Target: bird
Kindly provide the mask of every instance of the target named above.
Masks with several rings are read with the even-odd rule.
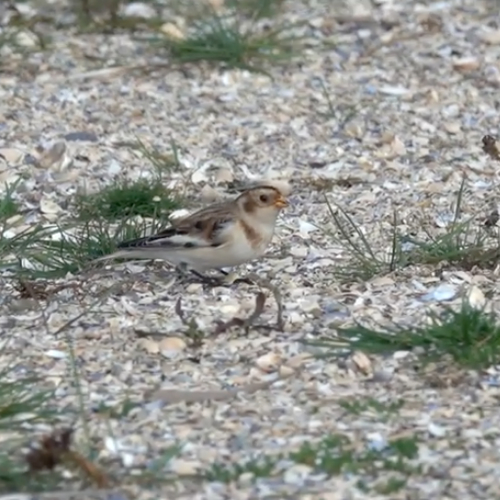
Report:
[[[257,184],[245,190],[235,199],[212,204],[185,217],[171,222],[171,226],[151,235],[118,243],[116,252],[96,260],[123,258],[146,259],[158,259],[166,261],[182,270],[188,269],[200,278],[206,278],[202,273],[208,270],[215,269],[227,274],[222,268],[236,266],[261,257],[265,252],[273,237],[277,218],[281,211],[289,205],[286,196],[289,190],[287,185],[278,183]]]

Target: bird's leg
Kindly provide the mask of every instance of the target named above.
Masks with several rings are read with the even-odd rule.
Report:
[[[212,286],[219,286],[224,285],[223,281],[222,280],[215,277],[207,276],[200,273],[192,269],[189,271],[196,276],[202,282]]]

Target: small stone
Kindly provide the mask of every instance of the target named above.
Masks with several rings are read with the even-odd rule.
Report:
[[[79,132],[73,132],[69,133],[64,136],[64,139],[68,141],[81,141],[94,142],[98,142],[98,138],[96,134],[95,134],[91,132],[81,131]]]
[[[355,351],[352,356],[352,361],[357,369],[361,372],[366,375],[370,374],[372,371],[372,365],[370,359],[363,352],[359,351]]]
[[[304,258],[307,256],[308,252],[308,248],[304,246],[295,246],[290,249],[289,253],[293,256],[299,258]]]
[[[461,132],[461,123],[456,121],[452,121],[454,122],[445,122],[444,124],[444,128],[448,133],[453,134],[457,134]]]
[[[295,372],[295,370],[288,366],[284,365],[279,367],[279,373],[280,377],[286,378],[294,374]]]
[[[200,193],[200,197],[204,202],[208,203],[212,203],[218,201],[222,199],[221,193],[220,193],[210,185],[206,184],[201,190]]]
[[[123,8],[123,16],[127,17],[131,17],[147,19],[154,19],[157,15],[156,10],[152,6],[145,3],[139,2],[134,2],[126,4]]]
[[[270,352],[260,357],[256,360],[256,364],[259,369],[266,373],[270,373],[278,370],[280,366],[281,362],[281,358],[276,352]]]
[[[6,161],[8,165],[15,165],[20,163],[24,157],[24,153],[20,150],[12,148],[0,148],[0,158],[2,158]]]
[[[169,462],[169,467],[171,471],[177,474],[187,476],[193,476],[197,474],[201,468],[201,463],[196,461],[190,461],[175,458]]]
[[[442,284],[429,292],[422,297],[422,300],[426,302],[430,301],[434,301],[441,302],[450,300],[454,298],[458,292],[457,287],[449,284]]]
[[[166,337],[159,342],[159,348],[161,355],[167,358],[173,358],[178,356],[187,346],[186,342],[182,338],[178,337]]]
[[[167,37],[175,41],[179,41],[184,39],[185,38],[185,34],[179,29],[179,27],[174,24],[170,22],[166,22],[168,23],[163,24],[160,29]]]
[[[406,95],[410,93],[410,90],[406,88],[402,87],[392,86],[383,86],[378,89],[378,91],[382,94],[394,96],[401,96]]]
[[[32,298],[23,298],[19,299],[15,299],[10,302],[9,307],[12,312],[24,312],[37,309],[39,305],[38,301]]]
[[[160,351],[160,347],[158,343],[158,342],[148,338],[144,338],[139,340],[139,345],[150,354],[158,354]]]
[[[318,227],[308,222],[301,219],[299,219],[299,232],[301,237],[305,239],[309,238],[309,233],[318,230]]]
[[[479,33],[479,38],[486,43],[490,44],[491,45],[495,45],[500,44],[500,30],[491,30],[487,31],[484,31]]]
[[[43,214],[55,214],[59,213],[63,210],[62,209],[59,205],[49,198],[45,196],[44,195],[40,201],[40,209]]]
[[[67,353],[63,352],[63,351],[51,349],[51,350],[46,351],[45,354],[49,357],[51,357],[55,359],[62,359],[67,357]]]
[[[444,437],[446,434],[446,429],[443,427],[438,425],[431,422],[428,425],[428,430],[429,434],[435,437]]]
[[[390,145],[393,153],[394,154],[398,156],[401,156],[406,154],[406,147],[404,143],[399,137],[395,136]]]
[[[190,213],[188,210],[184,209],[179,209],[172,212],[171,212],[169,216],[169,220],[172,220],[181,219],[189,215]]]
[[[390,381],[393,378],[394,372],[390,370],[384,369],[379,369],[381,370],[376,370],[374,371],[371,379],[369,380],[372,382],[379,382],[381,383]]]
[[[223,167],[224,168],[218,168],[215,175],[215,179],[216,183],[228,183],[233,182],[234,178],[234,175],[232,169],[227,168]]]
[[[17,33],[15,39],[16,43],[22,47],[29,48],[35,47],[37,46],[39,42],[38,38],[34,35],[34,33],[27,31],[22,31]]]
[[[483,292],[476,286],[472,286],[470,290],[467,298],[468,298],[469,305],[473,308],[477,309],[481,309],[485,306],[486,302],[486,298]]]
[[[473,57],[467,57],[463,58],[457,59],[453,61],[453,69],[464,72],[477,70],[480,66],[480,63],[478,59]]]
[[[307,478],[312,472],[312,468],[310,466],[303,464],[295,464],[286,471],[283,477],[284,481],[288,484],[299,485],[303,484]]]
[[[50,169],[58,171],[64,169],[69,163],[69,159],[66,158],[66,145],[64,141],[60,141],[55,143],[50,147],[46,149],[43,149],[40,155],[37,159],[36,163],[38,167],[46,169]]]
[[[203,285],[198,283],[190,283],[186,288],[186,293],[191,294],[197,294],[202,292],[203,290]]]

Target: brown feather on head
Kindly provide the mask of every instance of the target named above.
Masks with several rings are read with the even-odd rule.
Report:
[[[279,190],[272,186],[262,185],[260,186],[254,187],[247,190],[238,197],[237,202],[242,203],[242,207],[246,213],[252,213],[257,210],[268,209],[280,210],[288,205],[288,203],[283,195]]]

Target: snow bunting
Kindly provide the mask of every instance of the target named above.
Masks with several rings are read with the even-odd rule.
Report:
[[[257,258],[263,255],[273,236],[277,217],[281,210],[288,205],[284,190],[269,183],[269,185],[259,185],[246,190],[235,199],[211,205],[179,220],[174,220],[171,226],[153,235],[119,243],[117,252],[97,260],[119,258],[161,259],[182,268],[187,267],[197,274],[206,270],[236,266]]]

